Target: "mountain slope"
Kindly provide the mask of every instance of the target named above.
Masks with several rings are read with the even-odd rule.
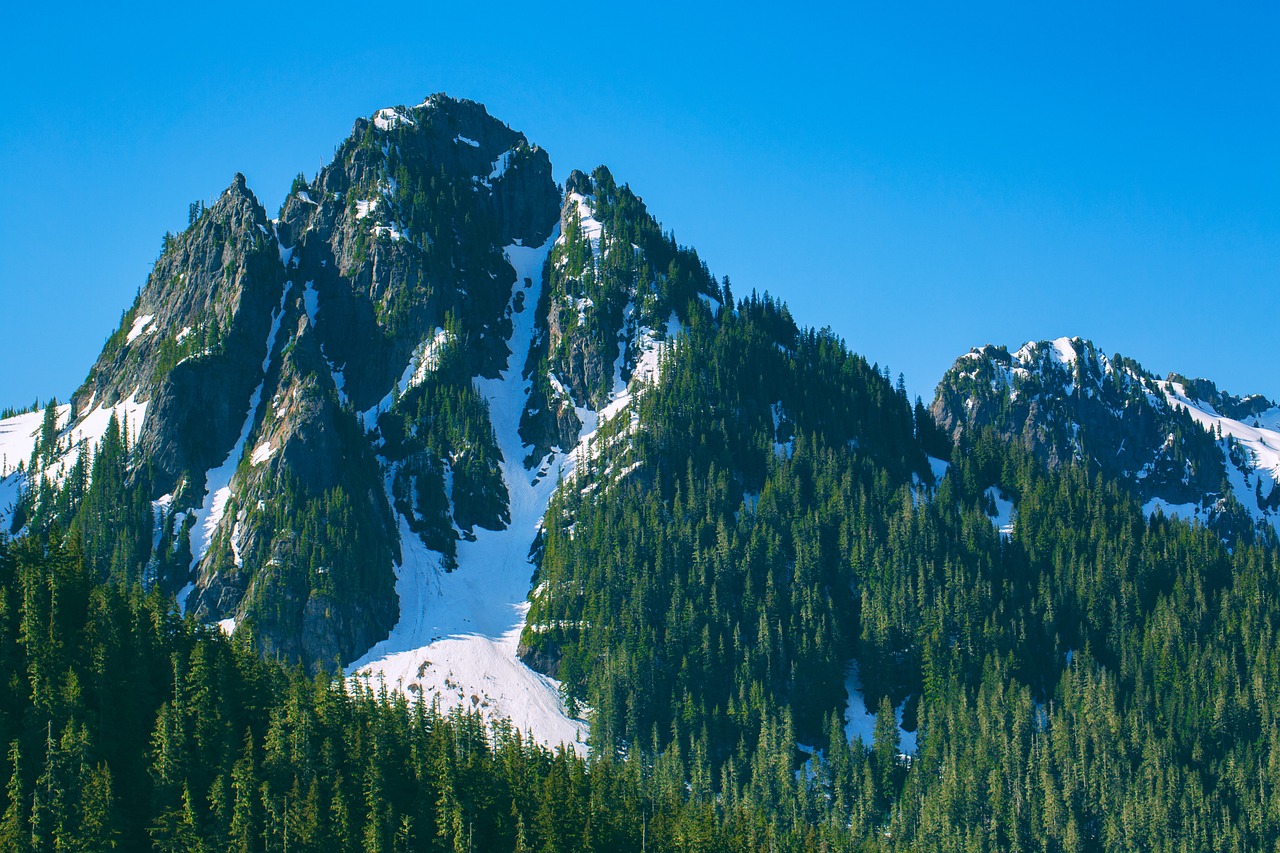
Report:
[[[579,479],[598,452],[602,423],[613,418],[630,419],[633,399],[656,381],[659,350],[691,307],[687,302],[678,312],[666,292],[652,297],[648,318],[659,312],[669,322],[657,331],[638,320],[625,325],[609,320],[637,316],[638,292],[628,271],[649,267],[644,251],[620,242],[612,228],[601,224],[612,198],[623,198],[642,228],[658,229],[631,191],[617,188],[606,169],[594,173],[602,196],[569,192],[553,235],[539,248],[514,244],[504,249],[518,280],[505,316],[511,327],[508,361],[496,377],[478,377],[474,385],[487,404],[509,508],[509,521],[496,529],[478,529],[458,543],[452,558],[404,535],[411,518],[401,514],[402,543],[408,543],[398,582],[403,617],[389,637],[350,667],[359,674],[379,677],[413,694],[437,696],[445,707],[479,708],[486,716],[505,716],[551,743],[567,742],[585,748],[587,723],[566,713],[558,681],[529,669],[517,656],[536,556],[535,548],[548,506],[561,483]],[[627,271],[603,272],[619,245],[626,245]],[[570,185],[593,189],[592,179],[575,172]],[[379,429],[385,436],[390,419],[379,417]],[[715,282],[703,274],[702,288],[713,289]],[[589,386],[602,390],[592,396],[584,390]]]
[[[20,437],[12,450],[28,455],[27,440],[43,444],[39,469],[5,479],[17,510],[9,518],[13,529],[70,522],[79,498],[53,499],[57,487],[71,478],[83,490],[93,445],[102,442],[112,415],[126,419],[134,456],[128,488],[154,506],[154,525],[146,581],[178,593],[179,604],[203,619],[252,632],[267,652],[322,668],[352,660],[385,635],[397,619],[393,565],[402,559],[397,514],[407,514],[414,534],[453,562],[457,539],[473,537],[475,528],[501,529],[510,517],[492,425],[471,377],[497,375],[512,325],[505,312],[516,279],[502,246],[545,242],[557,222],[558,195],[546,155],[472,103],[434,95],[418,107],[383,110],[357,126],[313,182],[298,179],[277,220],[269,220],[240,175],[208,210],[196,205],[187,231],[168,237],[155,269],[75,397],[57,413],[46,438]],[[90,450],[79,470],[80,438]]]
[[[146,560],[145,582],[175,592],[181,609],[228,632],[250,633],[266,653],[319,669],[352,664],[350,670],[522,720],[552,742],[584,740],[585,725],[563,716],[556,683],[526,668],[516,657],[537,531],[557,484],[592,459],[597,424],[628,405],[635,390],[657,379],[658,349],[719,288],[693,252],[677,248],[628,189],[616,185],[606,169],[574,174],[562,199],[545,153],[471,103],[434,95],[416,107],[395,107],[361,120],[314,180],[297,179],[276,220],[269,220],[240,175],[211,208],[194,207],[190,228],[168,238],[155,270],[73,401],[53,418],[29,416],[14,422],[13,456],[36,454],[40,470],[7,478],[23,519],[41,530],[75,519],[78,501],[54,497],[74,466],[73,438],[93,426],[85,447],[102,442],[113,411],[129,420],[131,475],[119,488],[130,505],[149,502],[131,521],[138,555],[104,564]],[[46,498],[33,487],[56,468]],[[519,716],[532,696],[537,719]]]

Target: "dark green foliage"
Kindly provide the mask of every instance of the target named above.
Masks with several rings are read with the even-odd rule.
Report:
[[[1009,849],[1271,849],[1277,839],[1271,792],[1280,781],[1279,570],[1274,538],[1228,550],[1214,532],[1157,517],[1149,522],[1123,486],[1075,465],[1050,471],[1032,454],[988,432],[962,442],[935,493],[911,485],[912,473],[925,482],[924,442],[948,450],[920,405],[914,411],[882,375],[821,334],[789,332],[778,310],[752,299],[714,326],[696,321],[663,361],[663,382],[642,397],[634,431],[605,429],[586,489],[568,482],[548,514],[541,564],[523,643],[527,660],[563,678],[574,700],[592,708],[592,743],[603,756],[645,750],[692,788],[763,807],[787,826],[817,825],[832,849],[858,848],[864,843],[924,850]],[[867,706],[881,710],[869,753],[848,746],[836,722],[844,706],[843,664],[858,659]],[[812,787],[795,782],[796,741],[824,748]],[[1012,538],[1002,538],[991,523],[993,487],[1018,507]],[[919,733],[919,752],[900,759],[892,707],[901,704],[906,727]],[[640,466],[619,481],[623,462]]]
[[[207,322],[196,322],[189,333],[183,335],[180,340],[177,336],[166,336],[159,339],[153,374],[157,381],[162,380],[178,363],[191,358],[210,358],[225,354],[226,332],[222,327],[216,315],[211,313]]]
[[[573,406],[603,407],[618,380],[630,382],[640,352],[631,342],[666,339],[671,320],[688,325],[695,318],[707,320],[720,287],[693,249],[680,246],[648,212],[642,200],[626,186],[618,187],[608,169],[599,166],[589,177],[577,171],[570,175],[568,190],[583,197],[569,196],[562,236],[550,253],[545,271],[545,284],[537,306],[538,334],[523,371],[531,382],[530,405],[521,418],[520,433],[532,447],[527,463],[537,463],[551,447],[571,447],[579,425]],[[584,229],[583,212],[588,210],[604,229],[593,235]]]
[[[568,708],[591,719],[592,759],[542,749],[514,730],[339,678],[288,667],[307,639],[328,650],[370,646],[368,625],[389,626],[394,556],[383,478],[411,529],[449,560],[458,536],[509,522],[493,426],[473,379],[502,363],[510,280],[499,249],[499,214],[479,203],[484,177],[451,169],[408,127],[366,128],[338,154],[345,167],[292,190],[376,205],[327,255],[357,273],[371,257],[401,265],[362,296],[380,348],[369,375],[403,369],[405,352],[445,325],[429,366],[378,418],[381,462],[332,384],[314,392],[342,464],[336,473],[271,462],[225,509],[247,532],[234,550],[225,526],[209,552],[207,575],[244,597],[234,641],[175,613],[169,593],[189,576],[191,521],[153,520],[151,471],[130,456],[126,425],[116,423],[55,482],[49,467],[68,452],[49,408],[14,519],[29,535],[0,547],[0,849],[353,850],[1276,850],[1280,812],[1280,565],[1274,533],[1226,547],[1215,531],[1142,514],[1135,499],[1086,454],[1062,419],[1029,447],[999,431],[968,430],[956,447],[928,410],[828,331],[804,330],[769,296],[737,300],[605,170],[569,178],[606,231],[594,246],[573,211],[549,263],[535,347],[526,365],[534,456],[577,434],[550,377],[568,387],[572,405],[599,405],[636,364],[622,346],[644,328],[662,345],[662,379],[606,424],[545,517],[522,655],[560,680]],[[1084,355],[1054,378],[1075,384],[1072,406],[1129,409],[1136,435],[1176,433],[1162,474],[1179,477],[1215,446],[1184,413],[1147,411],[1140,373],[1119,357],[1108,375]],[[304,377],[350,370],[368,340],[338,327],[309,351],[301,335],[283,345],[284,359]],[[957,374],[954,404],[972,397],[1004,418],[1049,386],[1019,385],[1020,400],[986,393],[1009,352],[993,349],[985,373]],[[857,662],[866,706],[876,711],[871,743],[848,742],[842,720],[848,665]],[[216,310],[185,339],[155,342],[161,369],[222,345]],[[216,215],[193,207],[191,221],[216,242],[251,239],[263,263],[279,263],[258,234],[234,235]],[[1017,505],[1010,537],[991,524],[998,494]],[[518,178],[534,151],[516,144],[506,168]],[[137,306],[107,344],[119,356]],[[927,456],[950,460],[949,474],[935,482]],[[1086,446],[1121,437],[1081,432]],[[220,260],[216,275],[231,282],[237,269]],[[1259,402],[1220,398],[1244,412]],[[666,340],[672,314],[685,332]]]
[[[620,469],[619,451],[642,461],[639,470],[603,492],[565,487],[548,512],[544,550],[524,640],[529,656],[567,682],[576,698],[594,707],[593,734],[597,748],[609,751],[648,741],[655,730],[662,749],[673,739],[711,756],[713,773],[740,742],[755,743],[762,714],[787,706],[804,736],[823,735],[825,716],[844,700],[844,668],[857,642],[856,562],[850,561],[849,546],[863,537],[856,527],[867,503],[895,503],[911,472],[925,470],[924,455],[914,440],[909,404],[871,367],[827,333],[799,332],[783,309],[754,297],[716,324],[696,320],[663,361],[663,382],[642,396],[633,449],[601,430],[598,472]]]
[[[391,562],[390,547],[383,531],[375,527],[368,513],[357,510],[349,493],[340,485],[319,495],[305,493],[293,476],[281,475],[273,499],[261,509],[251,509],[247,517],[264,540],[277,542],[272,561],[262,566],[245,611],[255,622],[283,623],[295,629],[299,606],[312,595],[323,596],[342,606],[387,597],[387,572],[379,571]]]
[[[6,406],[0,409],[0,420],[4,420],[25,414],[37,411],[41,408],[38,397],[30,404],[26,406]],[[55,400],[50,402],[56,402],[56,397]]]
[[[460,343],[461,327],[451,314],[428,357],[430,364],[417,366],[424,378],[395,402],[390,411],[379,416],[378,426],[384,441],[382,456],[398,466],[392,485],[397,507],[428,546],[452,558],[456,551],[455,525],[468,536],[476,525],[488,529],[502,529],[510,521],[506,489],[499,466],[503,456],[497,446],[487,406],[472,381]],[[453,507],[452,519],[449,514],[450,497]]]
[[[1054,466],[1069,462],[1085,465],[1107,478],[1125,482],[1141,504],[1156,496],[1170,503],[1193,502],[1206,508],[1210,525],[1227,540],[1252,541],[1258,534],[1251,514],[1234,499],[1227,481],[1230,444],[1200,425],[1183,406],[1171,402],[1161,381],[1130,359],[1117,355],[1109,359],[1090,342],[1073,338],[1071,357],[1064,361],[1049,342],[1028,345],[1012,356],[1005,347],[985,346],[962,356],[941,380],[931,412],[952,436],[992,427],[1002,440],[1028,447],[1043,463]],[[1170,381],[1185,383],[1187,393],[1219,411],[1245,417],[1272,405],[1260,395],[1243,399],[1219,392],[1212,382],[1170,375]],[[1235,458],[1229,464],[1249,470],[1243,458]]]
[[[417,253],[415,275],[421,286],[390,288],[375,305],[378,321],[389,339],[422,334],[414,319],[426,315],[444,316],[450,310],[456,311],[467,339],[479,339],[490,331],[487,327],[500,317],[510,295],[509,280],[500,280],[506,264],[502,254],[499,221],[490,203],[478,192],[471,175],[461,175],[439,161],[439,150],[407,123],[379,133],[371,123],[363,137],[346,140],[334,161],[345,164],[348,172],[364,177],[344,191],[348,214],[355,220],[357,201],[377,201],[352,234],[354,243],[347,275],[364,265],[377,241],[391,242],[389,227],[394,226]],[[464,351],[466,357],[483,361],[484,353]],[[517,160],[529,154],[527,144],[512,156]],[[385,174],[394,188],[388,191],[379,182]]]
[[[122,849],[295,849],[779,850],[1086,850],[1275,849],[1280,777],[1280,570],[1274,538],[1228,550],[1212,531],[1157,517],[1149,522],[1123,488],[1075,465],[1052,470],[990,432],[962,441],[936,490],[929,490],[918,414],[882,374],[825,333],[802,332],[769,301],[749,298],[711,324],[704,316],[663,357],[663,382],[639,398],[639,420],[605,424],[591,469],[564,485],[549,514],[525,650],[565,678],[570,698],[591,708],[594,760],[545,752],[503,726],[488,732],[475,717],[442,717],[397,696],[354,690],[264,661],[240,631],[236,642],[176,616],[157,588],[146,594],[148,556],[120,427],[114,425],[76,482],[39,499],[32,536],[0,546],[0,780],[0,843],[22,851],[117,841]],[[361,595],[356,543],[335,541],[334,531],[354,529],[341,491],[296,503],[275,522],[295,530],[308,565],[344,567],[327,593]],[[872,744],[848,744],[842,729],[844,665],[858,660],[867,706],[880,709]],[[1017,504],[1012,537],[1002,539],[990,521],[992,487]],[[905,701],[904,724],[918,733],[919,750],[903,757],[892,709]],[[442,380],[427,392],[459,414],[472,404]],[[160,555],[180,553],[183,532],[162,528]],[[458,440],[445,426],[432,441]],[[317,571],[307,590],[330,583]]]
[[[716,295],[720,288],[694,250],[677,245],[672,235],[664,234],[639,197],[626,186],[618,187],[608,169],[599,166],[589,178],[577,172],[570,178],[571,189],[587,197],[592,215],[603,225],[603,236],[592,242],[584,232],[578,210],[570,210],[561,243],[555,247],[549,260],[546,296],[538,313],[559,336],[546,358],[550,369],[571,382],[576,402],[600,406],[613,387],[613,367],[624,332],[644,328],[664,331],[671,315],[687,323],[693,309],[689,304],[699,294]],[[633,354],[624,359],[624,379],[628,379]],[[544,377],[547,370],[534,370],[534,377]],[[634,307],[634,315],[626,317],[628,304]]]
[[[678,787],[660,787],[656,768],[641,759],[589,763],[567,751],[548,752],[505,724],[488,730],[475,715],[449,715],[386,693],[303,675],[262,659],[251,646],[177,617],[166,597],[92,582],[73,541],[0,543],[0,676],[9,687],[0,697],[0,735],[7,745],[0,773],[8,781],[0,798],[0,843],[8,850],[492,850],[614,851],[676,848],[697,837],[708,850],[746,849],[749,840],[790,837],[767,827],[767,816],[741,805],[721,817]]]

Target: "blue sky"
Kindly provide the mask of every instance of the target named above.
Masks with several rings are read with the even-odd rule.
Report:
[[[1280,311],[1280,16],[1275,4],[881,4],[820,10],[732,4],[490,5],[476,12],[457,1],[355,12],[352,6],[247,4],[188,13],[175,4],[123,12],[21,4],[0,36],[0,170],[0,405],[71,393],[149,272],[164,232],[185,226],[188,202],[215,197],[241,170],[270,213],[276,211],[294,173],[314,174],[360,115],[440,91],[476,100],[549,151],[558,177],[603,163],[644,197],[651,210],[741,295],[754,288],[783,297],[802,324],[829,325],[869,359],[905,373],[910,391],[929,399],[944,369],[971,346],[1079,334],[1158,371],[1210,376],[1228,390],[1280,397],[1276,326]]]

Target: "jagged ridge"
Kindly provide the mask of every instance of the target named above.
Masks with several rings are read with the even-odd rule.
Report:
[[[1019,441],[1052,467],[1076,461],[1126,484],[1150,512],[1158,508],[1201,517],[1229,536],[1248,535],[1255,523],[1272,523],[1280,510],[1280,409],[1259,395],[1240,398],[1221,392],[1210,380],[1191,380],[1174,373],[1162,380],[1133,360],[1119,355],[1109,358],[1089,340],[1062,338],[1053,341],[1029,342],[1015,353],[991,344],[961,355],[939,384],[931,410],[936,421],[955,439],[990,428],[1005,440]]]

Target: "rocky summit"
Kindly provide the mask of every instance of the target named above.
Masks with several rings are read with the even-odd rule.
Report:
[[[1257,525],[1272,526],[1280,513],[1280,408],[1260,395],[1237,397],[1220,391],[1213,382],[1172,373],[1160,378],[1129,357],[1105,355],[1093,342],[1079,338],[1062,338],[1051,341],[1029,342],[1014,353],[993,344],[974,349],[960,357],[939,384],[931,413],[953,440],[989,429],[1003,440],[1021,444],[1052,467],[1077,462],[1109,479],[1121,481],[1150,512],[1176,513],[1208,523],[1230,539],[1253,536]]]

